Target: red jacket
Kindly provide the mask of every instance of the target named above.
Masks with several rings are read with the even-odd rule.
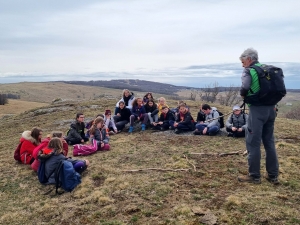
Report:
[[[40,164],[39,160],[38,159],[38,155],[41,150],[47,147],[50,140],[50,138],[47,138],[43,140],[40,145],[37,146],[34,150],[32,155],[35,160],[34,161],[31,165],[31,168],[35,171],[37,171]],[[64,140],[63,145],[63,150],[64,150],[63,152],[66,157],[68,153],[68,145]]]
[[[20,141],[22,144],[20,149],[21,159],[22,163],[26,164],[30,164],[30,162],[32,158],[33,150],[34,150],[37,145],[38,147],[38,143],[31,135],[31,131],[24,131],[20,140]]]

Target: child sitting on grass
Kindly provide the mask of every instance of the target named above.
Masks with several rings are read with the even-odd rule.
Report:
[[[166,103],[166,99],[164,97],[160,97],[158,100],[157,109],[158,107],[159,113],[158,111],[158,116],[160,116],[162,112],[162,107],[165,106],[169,108],[169,107]]]
[[[148,113],[148,118],[151,125],[153,125],[153,122],[158,122],[158,111],[157,106],[154,101],[153,99],[149,99],[147,103],[144,105],[147,115]]]
[[[147,114],[145,109],[143,105],[143,101],[142,98],[137,98],[133,101],[132,108],[132,114],[130,117],[130,124],[129,133],[132,133],[134,129],[133,127],[135,119],[142,122],[142,131],[145,131],[147,122],[148,122],[148,114]]]
[[[104,119],[100,116],[94,120],[94,123],[90,129],[90,138],[96,140],[98,146],[98,150],[108,150],[110,149],[110,145],[108,144],[109,140],[107,135],[106,130],[104,127]],[[90,141],[93,143],[93,140]]]
[[[180,104],[179,109],[179,114],[178,114],[175,122],[173,121],[170,122],[170,127],[171,125],[172,129],[175,129],[175,133],[178,134],[182,132],[183,131],[193,131],[195,127],[194,126],[194,121],[191,115],[191,114],[186,107],[186,105],[184,104]]]
[[[155,130],[159,130],[163,131],[169,129],[170,123],[174,124],[175,119],[174,115],[168,107],[164,106],[162,108],[162,112],[157,123],[155,121],[153,124]]]

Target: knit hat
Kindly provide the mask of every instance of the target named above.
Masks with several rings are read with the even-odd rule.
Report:
[[[81,161],[79,161],[75,163],[74,162],[73,168],[74,168],[76,172],[81,173],[86,169],[86,165],[85,161],[79,160]]]
[[[107,109],[106,111],[105,109],[105,115],[111,115],[111,110]]]
[[[236,104],[233,108],[233,111],[240,110],[241,110],[239,106],[237,105]]]

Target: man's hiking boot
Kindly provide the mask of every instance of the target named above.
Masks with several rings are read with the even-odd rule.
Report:
[[[249,183],[260,184],[261,182],[260,178],[255,178],[251,176],[247,175],[243,176],[239,176],[238,179],[239,182],[245,182]]]
[[[145,131],[146,127],[146,125],[144,124],[141,125],[141,130],[144,131]]]
[[[277,177],[271,177],[267,175],[266,178],[266,180],[270,182],[270,183],[274,185],[278,185],[281,183],[279,182]]]
[[[176,134],[179,134],[180,132],[180,130],[176,128],[175,131]]]
[[[133,131],[133,127],[131,125],[129,128],[129,131],[127,132],[132,133]]]

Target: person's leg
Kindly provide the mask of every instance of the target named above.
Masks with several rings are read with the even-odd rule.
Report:
[[[114,122],[116,123],[120,121],[121,120],[121,116],[119,116],[115,115],[113,118]]]
[[[73,138],[69,138],[66,140],[68,144],[69,145],[82,144],[81,139]]]
[[[179,130],[184,131],[189,131],[190,130],[189,126],[185,125],[179,123],[177,127]]]
[[[165,122],[160,126],[163,127],[164,130],[168,130],[170,125],[169,124],[168,122]]]
[[[131,115],[130,118],[130,126],[132,127],[134,124],[135,119],[135,115]]]
[[[147,113],[150,124],[152,124],[153,123],[153,119],[151,115],[151,112]]]
[[[213,127],[209,127],[207,133],[208,135],[213,136],[217,134],[219,132],[220,128],[217,126],[211,126]]]
[[[135,116],[133,115],[131,115],[130,118],[130,124],[129,131],[127,132],[132,133],[133,131],[133,125],[135,120]]]
[[[145,131],[147,122],[148,122],[148,114],[146,113],[142,115],[141,120],[143,120],[141,127],[142,127],[142,131]]]
[[[266,169],[269,177],[272,178],[277,178],[279,169],[278,160],[275,146],[274,133],[274,123],[276,115],[276,111],[275,111],[273,106],[269,106],[269,117],[268,121],[264,124],[263,128],[262,137],[263,144],[266,152]]]
[[[90,141],[88,140],[90,139],[85,136],[82,137],[82,138],[84,141],[85,142]]]
[[[146,125],[148,121],[149,117],[148,119],[148,114],[146,113],[142,115],[141,118],[142,124]],[[143,121],[142,122],[142,120],[143,120]]]
[[[254,178],[260,178],[261,174],[260,173],[260,164],[261,154],[260,147],[262,135],[262,131],[264,123],[264,118],[263,118],[265,113],[259,109],[259,106],[249,106],[250,110],[248,120],[248,126],[246,132],[246,146],[248,153],[248,157],[249,175]]]
[[[158,122],[158,114],[156,114],[153,116],[154,122]]]
[[[175,121],[171,120],[170,119],[169,124],[171,127],[171,129],[175,129],[174,125]]]
[[[207,126],[208,125],[201,124],[197,124],[196,127],[197,130],[202,133],[202,132]]]
[[[118,131],[123,130],[125,126],[128,122],[127,120],[122,120],[124,121],[120,121],[116,123],[116,128],[117,126]]]

